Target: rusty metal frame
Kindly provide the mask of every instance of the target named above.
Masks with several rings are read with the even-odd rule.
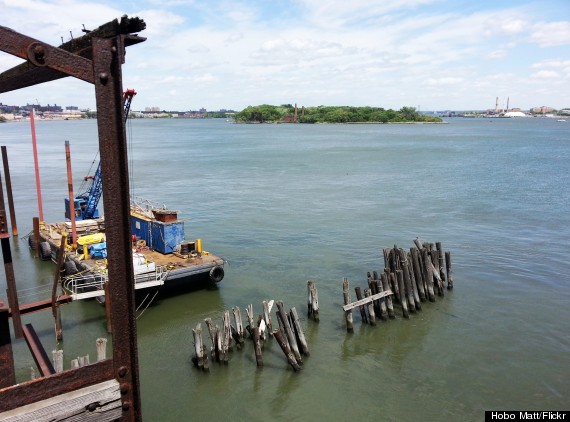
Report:
[[[99,141],[103,183],[104,203],[106,218],[109,278],[113,280],[110,286],[111,320],[114,328],[113,339],[113,357],[97,363],[0,389],[0,412],[5,411],[114,378],[119,382],[122,402],[122,420],[135,421],[142,420],[139,382],[133,268],[130,243],[130,208],[127,148],[123,111],[122,67],[125,47],[146,40],[133,33],[145,29],[144,20],[123,16],[120,22],[116,20],[108,23],[80,38],[56,48],[4,27],[0,26],[0,50],[24,58],[27,62],[0,74],[0,93],[70,76],[95,84]]]

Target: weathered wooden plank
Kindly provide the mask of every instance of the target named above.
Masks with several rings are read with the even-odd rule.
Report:
[[[87,387],[14,409],[0,414],[0,419],[4,422],[11,422],[64,421],[68,422],[89,420],[102,421],[111,421],[120,419],[122,413],[119,384],[115,379]]]
[[[361,306],[366,304],[374,300],[376,300],[393,294],[394,293],[390,290],[386,290],[382,292],[362,299],[345,305],[343,305],[343,310],[346,311],[350,310],[358,306]]]

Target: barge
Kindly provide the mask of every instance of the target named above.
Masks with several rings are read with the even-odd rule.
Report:
[[[131,201],[131,237],[135,286],[136,290],[160,286],[172,281],[187,282],[198,276],[208,276],[211,282],[219,283],[224,277],[224,259],[203,249],[201,238],[190,241],[185,240],[184,221],[178,218],[178,212],[139,198]],[[62,244],[62,237],[66,236],[64,259],[61,279],[63,290],[75,300],[97,298],[102,301],[105,294],[105,283],[112,282],[107,275],[107,257],[105,237],[105,222],[104,217],[75,221],[77,242],[73,245],[72,236],[72,224],[68,221],[50,224],[40,223],[38,233],[38,253],[41,259],[56,261],[58,251]],[[34,236],[29,236],[30,247],[35,248]]]

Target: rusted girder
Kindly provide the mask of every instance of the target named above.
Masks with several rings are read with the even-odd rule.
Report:
[[[145,41],[145,38],[129,34],[140,31],[145,29],[146,25],[142,19],[123,16],[120,22],[116,19],[103,25],[81,37],[62,44],[59,49],[18,33],[8,28],[0,26],[0,50],[15,55],[28,61],[12,68],[0,74],[0,93],[7,92],[66,77],[71,76],[93,83],[91,56],[91,41],[94,37],[105,38],[120,36],[124,37],[124,47]],[[76,57],[70,56],[79,56],[85,59],[76,61]]]
[[[128,240],[130,236],[130,204],[128,160],[124,113],[121,65],[123,59],[122,36],[109,39],[93,38],[93,58],[97,112],[97,118],[101,163],[106,232],[114,235],[107,235],[108,265],[108,276],[110,280],[111,318],[113,329],[113,360],[116,378],[125,388],[122,400],[125,420],[140,420],[141,416],[136,328],[133,261],[131,246]]]
[[[24,337],[32,354],[32,356],[38,368],[41,375],[45,377],[51,375],[55,374],[55,370],[53,366],[32,325],[30,324],[26,324],[23,329],[24,333]]]
[[[0,390],[6,387],[16,384],[16,380],[15,376],[13,354],[10,335],[8,308],[4,306],[4,303],[0,299]]]
[[[111,358],[78,368],[64,371],[45,378],[40,378],[2,389],[0,387],[0,412],[5,412],[10,410],[55,396],[79,389],[108,380],[113,379],[113,363]]]
[[[19,311],[20,315],[30,314],[36,312],[46,310],[52,308],[52,298],[19,305]],[[68,304],[72,302],[72,297],[69,295],[62,295],[57,297],[55,304],[58,306],[65,304]],[[9,309],[9,315],[11,318],[12,314]]]

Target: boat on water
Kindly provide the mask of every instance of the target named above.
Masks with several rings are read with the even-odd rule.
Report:
[[[66,156],[68,163],[68,183],[70,187],[70,197],[65,199],[65,222],[52,224],[40,223],[34,236],[29,238],[29,247],[38,248],[38,255],[45,260],[51,259],[55,261],[60,248],[64,245],[65,251],[63,266],[62,287],[74,300],[104,297],[106,283],[110,281],[107,271],[107,256],[105,230],[105,218],[99,216],[98,204],[103,193],[103,183],[100,160],[93,176],[85,176],[79,195],[72,194],[69,143],[66,140]],[[178,211],[171,210],[162,205],[136,197],[131,197],[130,210],[133,267],[136,290],[165,285],[168,281],[188,279],[206,274],[212,282],[217,283],[223,279],[225,260],[203,249],[201,238],[190,241],[185,240],[184,221],[178,219]],[[132,99],[136,93],[134,89],[129,89],[124,92],[124,112],[126,122]]]
[[[189,282],[197,276],[208,277],[211,282],[217,283],[223,280],[225,259],[203,249],[201,238],[190,241],[185,240],[185,221],[178,219],[178,212],[140,198],[136,198],[131,201],[131,224],[133,265],[136,290],[160,286],[172,281]],[[107,271],[107,254],[105,238],[105,217],[76,220],[77,242],[72,245],[72,225],[70,221],[48,224],[44,223],[39,225],[39,254],[42,259],[55,261],[64,236],[66,237],[62,278],[62,288],[76,300],[98,297],[102,299],[105,293],[105,283],[110,282]],[[33,236],[29,236],[29,246],[34,247]]]

